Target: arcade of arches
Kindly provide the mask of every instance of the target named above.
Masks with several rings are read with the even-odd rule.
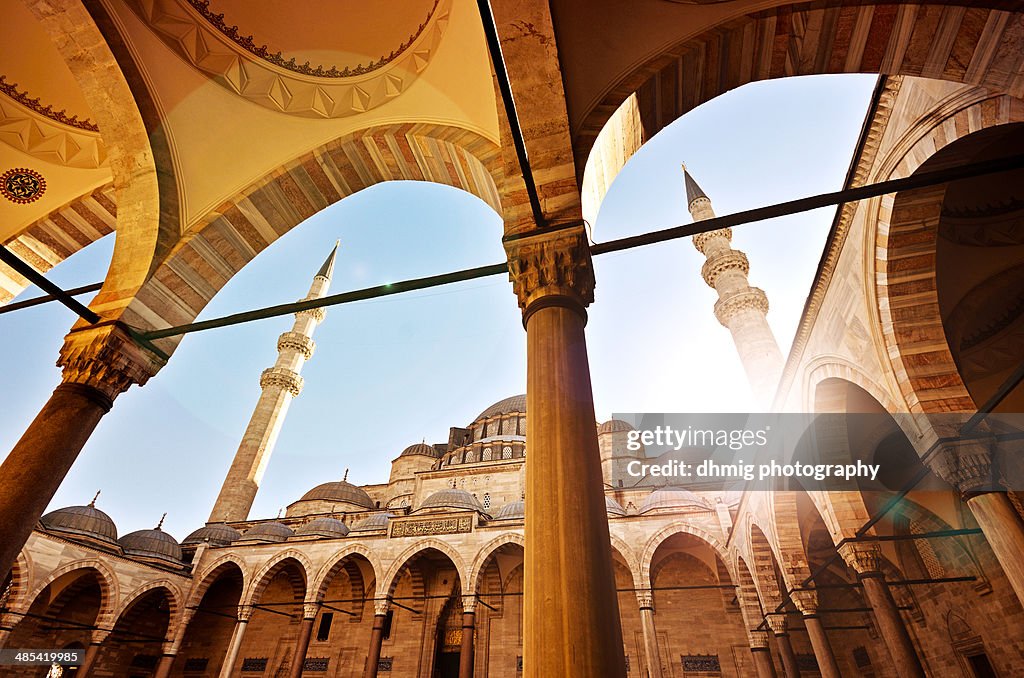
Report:
[[[285,18],[238,0],[27,0],[10,4],[0,28],[0,243],[40,272],[114,231],[112,266],[90,307],[102,320],[74,324],[59,355],[64,378],[0,468],[0,647],[81,649],[76,676],[421,676],[425,677],[778,676],[1024,676],[1024,485],[1018,457],[1024,325],[1024,175],[1019,171],[951,182],[840,205],[789,354],[779,352],[764,322],[768,299],[745,281],[752,262],[731,247],[728,228],[693,238],[708,261],[701,273],[721,297],[714,312],[731,333],[754,386],[776,412],[863,416],[871,424],[816,430],[851,460],[888,460],[881,477],[841,491],[750,485],[731,491],[667,486],[654,476],[623,487],[622,466],[644,454],[627,448],[628,423],[595,421],[584,328],[595,280],[585,228],[618,171],[640,146],[689,109],[753,80],[823,73],[877,72],[879,79],[846,180],[847,188],[1024,152],[1024,16],[1013,2],[837,2],[492,0],[490,5],[520,125],[509,125],[477,6],[464,0],[400,2],[384,16],[369,3],[291,3]],[[210,521],[180,542],[158,527],[119,536],[115,522],[93,503],[43,512],[94,428],[129,387],[157,378],[182,337],[143,341],[138,334],[191,322],[235,273],[303,219],[370,185],[399,178],[445,183],[478,196],[503,216],[512,289],[524,314],[528,392],[494,403],[472,422],[453,422],[448,441],[397,450],[388,481],[361,487],[335,479],[310,490],[273,521],[247,515],[287,405],[301,390],[300,369],[323,311],[303,310],[278,344],[281,360],[261,378],[262,395]],[[687,203],[696,220],[712,217],[711,198],[687,173]],[[14,298],[29,282],[0,264],[0,304]],[[327,294],[334,254],[314,277],[310,299]],[[524,172],[512,141],[518,126],[531,164]],[[5,675],[44,675],[45,667],[4,668]],[[966,424],[983,407],[994,416]]]

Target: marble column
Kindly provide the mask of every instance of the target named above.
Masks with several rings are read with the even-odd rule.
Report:
[[[378,600],[375,604],[375,614],[371,634],[369,648],[363,675],[363,678],[377,678],[378,672],[378,665],[381,653],[384,627],[390,602],[386,600]]]
[[[829,641],[821,618],[818,614],[818,602],[816,592],[812,591],[793,591],[789,594],[795,605],[801,614],[819,669],[822,678],[842,678],[831,645]]]
[[[925,678],[925,673],[906,626],[881,570],[881,554],[877,543],[861,542],[850,542],[840,547],[839,552],[848,565],[855,571],[860,582],[866,599],[872,610],[875,623],[888,649],[899,678]]]
[[[510,277],[523,314],[527,337],[527,445],[530,451],[526,465],[524,593],[524,678],[605,678],[625,675],[625,659],[613,570],[585,334],[586,306],[592,301],[594,281],[589,248],[583,226],[506,240]]]
[[[103,630],[97,630],[92,633],[90,643],[87,648],[82,662],[79,666],[76,673],[76,678],[89,678],[93,673],[102,644],[110,632]]]
[[[252,613],[252,608],[245,606],[239,606],[236,623],[223,664],[219,673],[219,678],[230,678],[234,673],[234,666],[237,661],[247,625]]]
[[[165,648],[162,656],[153,678],[168,678],[179,651],[189,624],[194,614],[194,608],[186,607],[178,623],[172,640],[169,645]],[[201,545],[197,550],[194,558],[193,563],[199,563],[205,545]]]
[[[946,445],[934,456],[931,466],[934,471],[959,491],[978,524],[1020,602],[1024,606],[1024,560],[1021,556],[1024,551],[1024,524],[1011,503],[998,477],[993,472],[991,460],[993,451],[998,452],[998,443],[992,438],[962,440]]]
[[[475,624],[476,596],[467,595],[462,598],[463,606],[463,613],[462,636],[460,652],[459,678],[473,678],[475,654]]]
[[[58,363],[63,369],[62,381],[0,466],[0,561],[0,581],[8,573],[35,525],[100,420],[111,409],[114,399],[132,384],[142,384],[163,365],[163,360],[135,343],[117,324],[74,330],[66,337]]]
[[[301,622],[289,674],[290,678],[300,678],[302,674],[303,668],[312,634],[316,617],[320,607],[320,603],[307,603],[303,604],[303,618]]]
[[[757,678],[777,678],[777,676],[771,656],[767,632],[761,631],[748,631],[748,639],[753,659],[755,669],[757,674]]]
[[[787,621],[784,615],[768,615],[766,620],[774,635],[786,678],[799,678],[800,672],[790,638],[788,631]]]
[[[654,618],[653,591],[638,591],[636,594],[640,611],[642,633],[643,637],[645,658],[647,667],[647,678],[662,678],[662,670]]]

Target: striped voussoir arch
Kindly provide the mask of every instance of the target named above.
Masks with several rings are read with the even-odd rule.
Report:
[[[875,73],[929,77],[984,86],[992,91],[1019,96],[1024,92],[1024,18],[1017,2],[984,2],[990,8],[957,6],[946,2],[901,2],[875,3],[862,0],[792,3],[729,20],[669,48],[619,80],[573,130],[578,182],[582,185],[582,172],[598,134],[618,107],[635,92],[645,141],[689,110],[725,92],[750,82],[780,77],[832,73]]]
[[[117,211],[113,184],[106,184],[82,196],[65,206],[55,210],[33,223],[3,244],[38,272],[45,273],[81,249],[114,231]],[[0,262],[0,305],[6,304],[23,291],[29,284],[25,278]]]
[[[500,170],[500,150],[495,143],[473,132],[457,127],[428,123],[376,126],[345,135],[278,168],[222,204],[183,236],[137,293],[122,318],[131,325],[141,328],[162,328],[191,322],[228,280],[272,242],[315,213],[356,192],[385,181],[408,180],[432,182],[452,186],[474,194],[500,213],[500,203],[495,178]],[[176,347],[179,337],[157,342],[168,354]]]

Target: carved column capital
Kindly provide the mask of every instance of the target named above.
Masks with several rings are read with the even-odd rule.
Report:
[[[818,605],[818,601],[816,591],[806,590],[795,590],[790,592],[790,597],[797,609],[804,615],[813,615],[817,613]]]
[[[303,602],[303,619],[314,619],[317,615],[321,606],[321,602]]]
[[[728,327],[731,320],[740,313],[750,310],[755,310],[762,314],[768,313],[769,306],[766,294],[760,288],[750,287],[745,291],[719,299],[714,306],[714,313],[716,317],[723,326]]]
[[[580,225],[550,233],[519,237],[505,242],[504,246],[508,257],[509,275],[525,319],[541,304],[549,303],[551,299],[560,299],[584,312],[585,307],[593,302],[595,281],[589,245],[584,227]]]
[[[751,649],[753,650],[768,649],[769,643],[768,633],[764,631],[752,630],[748,630],[748,641]]]
[[[788,627],[787,619],[785,614],[770,614],[766,616],[765,620],[768,626],[771,630],[773,634],[778,635],[786,634]]]
[[[389,611],[391,602],[390,598],[378,598],[374,600],[374,611],[375,615],[386,615]]]
[[[653,596],[653,591],[637,591],[636,594],[638,605],[641,610],[648,609],[654,611]]]
[[[57,364],[63,371],[62,379],[64,384],[77,384],[90,387],[100,392],[111,402],[133,384],[143,385],[166,364],[166,358],[138,344],[120,324],[112,323],[73,330],[65,338]]]
[[[462,604],[464,613],[476,613],[477,602],[478,602],[475,594],[462,595]]]
[[[881,552],[878,544],[867,542],[849,542],[838,547],[838,552],[845,562],[851,568],[860,576],[880,573],[881,561]]]
[[[992,454],[995,443],[992,438],[970,438],[944,444],[929,460],[929,466],[939,476],[966,497],[998,489],[998,480],[995,476],[992,464]]]
[[[249,605],[239,605],[237,608],[237,620],[240,622],[247,622],[250,620],[254,610],[253,606]]]
[[[90,643],[94,645],[99,645],[103,643],[111,633],[111,630],[101,629],[97,629],[92,631],[90,635]]]
[[[304,384],[304,380],[301,376],[290,370],[284,368],[272,367],[263,371],[260,378],[260,384],[261,388],[274,387],[278,387],[288,391],[295,397],[300,394]]]

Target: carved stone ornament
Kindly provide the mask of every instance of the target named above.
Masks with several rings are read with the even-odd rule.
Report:
[[[386,615],[390,608],[391,602],[389,598],[379,598],[374,600],[374,614],[379,616]]]
[[[724,272],[730,270],[740,270],[745,276],[749,271],[749,262],[747,256],[741,251],[730,249],[719,252],[716,252],[710,255],[702,267],[701,274],[707,285],[713,288],[718,277]]]
[[[574,300],[582,309],[593,302],[595,281],[590,251],[584,227],[580,225],[550,233],[522,237],[506,242],[505,247],[509,263],[509,277],[521,308],[525,313],[532,303],[548,296],[559,296]]]
[[[737,315],[745,311],[755,310],[762,314],[768,313],[769,305],[765,293],[759,288],[751,287],[746,291],[721,299],[715,304],[714,313],[716,317],[722,325],[728,327],[730,321]]]
[[[467,533],[472,531],[472,515],[467,515],[453,517],[444,517],[425,519],[397,520],[391,521],[391,531],[390,536],[394,538],[401,537],[414,537],[430,535]]]
[[[295,398],[300,394],[304,384],[304,380],[301,376],[290,370],[283,368],[274,367],[264,370],[261,375],[260,384],[261,388],[276,387],[289,391]]]
[[[838,552],[848,566],[854,570],[858,575],[880,573],[881,553],[877,543],[849,542],[839,547]]]
[[[462,602],[463,612],[470,613],[476,613],[477,597],[474,595],[462,595]]]
[[[308,361],[312,356],[315,348],[315,344],[312,338],[300,333],[288,331],[282,334],[278,339],[277,348],[279,352],[287,350],[292,350],[302,354]]]
[[[691,237],[695,248],[703,254],[706,254],[706,248],[709,241],[715,238],[723,238],[727,241],[731,241],[732,237],[732,231],[729,227],[725,228],[698,234]]]
[[[996,489],[997,482],[993,475],[991,462],[993,441],[989,439],[966,439],[944,445],[929,461],[929,466],[936,474],[963,494],[968,495]]]
[[[651,591],[637,591],[636,596],[640,610],[647,609],[654,610],[653,595]]]
[[[237,620],[239,621],[248,622],[251,618],[254,611],[253,607],[249,605],[239,605],[237,608]]]
[[[166,363],[166,359],[138,345],[119,325],[112,323],[73,331],[65,338],[57,364],[63,371],[63,382],[89,386],[99,391],[112,401],[133,384],[143,385]]]
[[[766,622],[773,634],[778,635],[787,633],[788,626],[786,616],[781,614],[770,614],[765,618]]]
[[[305,602],[303,605],[303,617],[306,619],[314,619],[317,615],[321,606],[320,602]]]
[[[795,590],[790,592],[790,597],[794,604],[801,613],[805,615],[816,614],[818,607],[817,595],[815,591],[807,590]]]
[[[748,642],[752,650],[759,649],[768,649],[769,643],[767,632],[754,630],[748,630]]]
[[[324,319],[326,315],[326,310],[321,307],[316,307],[296,312],[294,316],[298,317],[305,315],[312,317],[317,323],[321,323]],[[300,301],[308,300],[308,297],[301,300]]]

